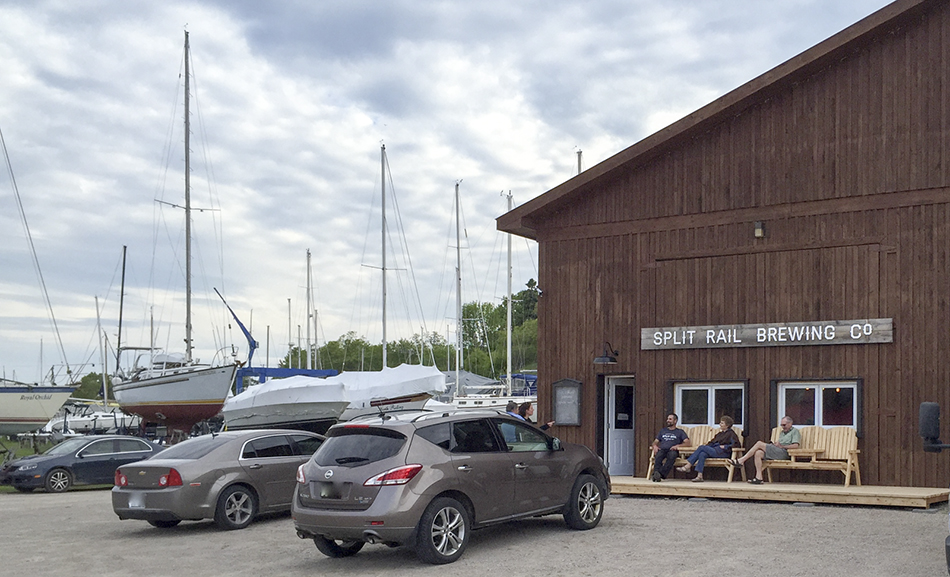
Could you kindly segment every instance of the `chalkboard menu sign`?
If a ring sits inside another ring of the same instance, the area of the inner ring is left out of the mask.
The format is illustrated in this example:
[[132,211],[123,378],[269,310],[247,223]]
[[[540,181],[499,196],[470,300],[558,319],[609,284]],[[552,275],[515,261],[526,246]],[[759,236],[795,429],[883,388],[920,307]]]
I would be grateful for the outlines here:
[[580,392],[581,382],[571,379],[562,379],[552,384],[553,396],[553,408],[554,410],[553,419],[558,426],[580,426]]

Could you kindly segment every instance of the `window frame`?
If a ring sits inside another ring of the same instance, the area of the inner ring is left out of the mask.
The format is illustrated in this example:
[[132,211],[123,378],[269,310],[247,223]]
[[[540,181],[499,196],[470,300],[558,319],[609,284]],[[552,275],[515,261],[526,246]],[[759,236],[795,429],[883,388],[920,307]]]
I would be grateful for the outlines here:
[[745,431],[749,413],[749,379],[718,379],[714,380],[686,379],[671,379],[668,383],[668,405],[671,413],[677,414],[680,418],[677,426],[719,426],[715,414],[715,398],[710,398],[709,407],[707,413],[707,420],[716,422],[696,423],[687,423],[683,420],[682,403],[682,390],[689,390],[706,389],[709,393],[718,389],[740,389],[742,396],[741,402],[742,414],[741,420],[734,415],[729,415],[736,420],[734,426]]
[[[815,425],[807,425],[795,422],[795,426],[820,426],[825,429],[840,426],[844,426],[854,428],[860,438],[863,431],[862,423],[863,407],[863,378],[857,377],[843,377],[845,378],[791,379],[772,379],[771,384],[772,408],[772,423],[778,427],[778,422],[787,412],[785,404],[785,390],[791,388],[809,388],[808,385],[815,389]],[[831,387],[852,388],[854,401],[852,409],[853,425],[824,425],[823,420],[823,405],[820,393],[821,389]]]

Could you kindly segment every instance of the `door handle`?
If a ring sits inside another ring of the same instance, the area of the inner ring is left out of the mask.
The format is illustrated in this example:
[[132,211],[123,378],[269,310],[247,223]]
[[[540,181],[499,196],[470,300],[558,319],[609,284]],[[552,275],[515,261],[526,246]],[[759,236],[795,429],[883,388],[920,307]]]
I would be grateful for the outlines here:
[[523,463],[517,463],[516,465],[515,463],[515,468],[519,470],[524,470],[528,468],[528,466]]
[[249,466],[249,469],[255,470],[263,468],[261,464],[253,464]]
[[468,465],[462,465],[457,467],[457,469],[460,471],[467,472],[471,470],[472,468]]

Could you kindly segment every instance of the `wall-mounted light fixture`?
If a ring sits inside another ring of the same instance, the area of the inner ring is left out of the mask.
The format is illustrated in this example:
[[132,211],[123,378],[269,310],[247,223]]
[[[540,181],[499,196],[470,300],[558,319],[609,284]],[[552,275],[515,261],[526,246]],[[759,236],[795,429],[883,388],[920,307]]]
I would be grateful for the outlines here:
[[594,357],[593,364],[600,365],[617,364],[617,360],[616,356],[619,355],[619,350],[615,350],[609,342],[605,341],[604,344],[604,350],[602,356]]
[[754,221],[754,238],[765,238],[765,230],[763,221]]

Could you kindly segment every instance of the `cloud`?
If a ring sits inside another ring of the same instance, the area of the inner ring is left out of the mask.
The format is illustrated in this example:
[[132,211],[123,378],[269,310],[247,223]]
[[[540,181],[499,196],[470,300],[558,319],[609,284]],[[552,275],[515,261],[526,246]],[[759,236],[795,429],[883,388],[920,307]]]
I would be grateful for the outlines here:
[[[380,143],[385,143],[399,217],[390,198],[391,246],[398,246],[400,224],[411,258],[392,250],[390,338],[407,336],[423,327],[444,335],[453,329],[455,259],[454,186],[459,180],[467,239],[463,241],[463,300],[498,300],[504,293],[504,237],[494,230],[494,218],[505,211],[507,190],[519,205],[576,174],[577,149],[588,168],[878,9],[884,0],[666,3],[643,0],[579,4],[570,2],[336,1],[61,2],[50,0],[28,3],[0,2],[0,124],[69,362],[83,373],[98,369],[96,296],[105,333],[115,346],[122,247],[128,246],[123,341],[137,346],[153,341],[178,352],[183,340],[184,240],[183,205],[182,28],[190,30],[194,77],[192,112],[192,204],[208,210],[193,213],[196,346],[200,357],[246,355],[246,348],[211,289],[218,288],[263,344],[269,327],[272,363],[305,326],[306,249],[310,249],[321,339],[334,339],[348,330],[380,339]],[[0,360],[6,377],[39,380],[41,339],[44,365],[60,362],[9,179],[0,182]],[[536,247],[515,238],[515,291],[536,275]]]

